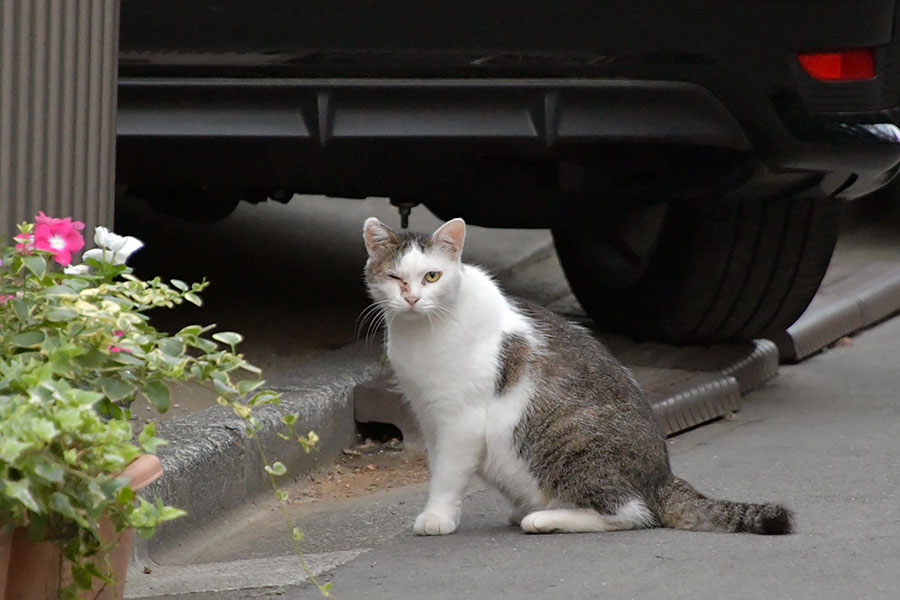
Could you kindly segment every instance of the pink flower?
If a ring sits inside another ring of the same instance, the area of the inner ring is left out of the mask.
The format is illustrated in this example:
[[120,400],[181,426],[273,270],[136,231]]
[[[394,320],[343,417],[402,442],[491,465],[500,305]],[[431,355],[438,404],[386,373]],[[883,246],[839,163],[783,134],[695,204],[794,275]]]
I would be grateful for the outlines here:
[[33,235],[29,233],[20,233],[13,238],[17,243],[15,247],[19,252],[26,254],[30,254],[34,248],[33,239]]
[[70,265],[73,252],[79,250],[84,246],[84,240],[79,231],[84,229],[84,223],[67,218],[61,219],[48,217],[41,211],[35,219],[36,225],[34,235],[34,248],[51,252],[55,261],[63,265]]
[[0,305],[4,304],[15,297],[14,295],[0,295]]
[[125,331],[123,330],[115,330],[113,333],[114,337],[122,337],[125,335]]
[[123,352],[130,353],[132,353],[130,349],[114,345],[110,345],[109,348],[110,352],[115,353]]

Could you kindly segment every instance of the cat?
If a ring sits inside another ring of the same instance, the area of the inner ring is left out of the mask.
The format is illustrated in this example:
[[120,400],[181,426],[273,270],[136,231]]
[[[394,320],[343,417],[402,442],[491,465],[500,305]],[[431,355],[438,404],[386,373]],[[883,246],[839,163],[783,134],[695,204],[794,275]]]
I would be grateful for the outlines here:
[[460,262],[467,228],[462,219],[449,220],[430,235],[393,231],[375,218],[366,219],[363,234],[368,257],[365,269],[366,287],[386,323],[385,346],[396,380],[422,428],[431,475],[426,505],[415,521],[412,531],[421,535],[450,534],[459,527],[463,492],[476,472],[502,492],[513,506],[509,521],[528,533],[587,532],[658,527],[703,531],[787,534],[793,530],[793,514],[777,504],[754,504],[708,499],[671,471],[666,441],[637,381],[589,332],[538,306],[507,297],[484,269]]

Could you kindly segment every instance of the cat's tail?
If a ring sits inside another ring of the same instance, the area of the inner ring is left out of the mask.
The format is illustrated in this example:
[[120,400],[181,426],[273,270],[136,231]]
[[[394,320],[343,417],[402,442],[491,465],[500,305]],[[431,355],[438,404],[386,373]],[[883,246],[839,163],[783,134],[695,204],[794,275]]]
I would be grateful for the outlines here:
[[698,492],[687,482],[677,477],[673,478],[660,489],[658,517],[661,525],[671,528],[699,531],[726,532],[743,532],[770,535],[788,534],[792,532],[794,518],[791,510],[776,504],[753,504],[709,499]]

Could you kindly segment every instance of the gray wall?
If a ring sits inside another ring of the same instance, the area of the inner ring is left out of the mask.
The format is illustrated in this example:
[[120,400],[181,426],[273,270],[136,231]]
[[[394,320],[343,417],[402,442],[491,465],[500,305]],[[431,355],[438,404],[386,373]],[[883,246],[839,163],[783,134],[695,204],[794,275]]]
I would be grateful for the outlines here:
[[88,239],[95,225],[111,225],[113,219],[116,94],[118,41],[118,0],[0,0],[0,235],[9,240],[19,222],[32,219],[39,209],[55,217],[71,216],[86,222]]

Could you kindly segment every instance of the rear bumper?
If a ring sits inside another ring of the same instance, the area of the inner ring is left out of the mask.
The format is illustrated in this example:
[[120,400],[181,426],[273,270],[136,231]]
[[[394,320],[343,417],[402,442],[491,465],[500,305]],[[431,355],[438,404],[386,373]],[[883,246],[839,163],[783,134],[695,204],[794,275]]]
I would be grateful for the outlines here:
[[574,143],[590,143],[624,141],[683,144],[749,150],[751,145],[737,121],[705,88],[689,83],[616,80],[431,80],[245,80],[125,79],[120,81],[118,135],[122,137],[165,137],[169,138],[220,137],[288,138],[322,148],[348,140],[419,139],[452,140],[510,140],[532,145],[534,149]]
[[651,147],[677,154],[687,147],[739,156],[765,164],[770,171],[797,170],[826,174],[836,189],[851,178],[860,194],[888,179],[900,160],[900,131],[896,127],[894,110],[812,115],[802,111],[795,122],[786,121],[771,102],[749,100],[731,110],[707,88],[692,82],[601,79],[357,79],[353,80],[277,79],[122,78],[119,83],[118,132],[120,181],[127,183],[205,183],[286,187],[321,193],[410,195],[413,188],[428,193],[429,183],[457,178],[464,164],[478,159],[539,160],[587,163],[595,153],[625,148]]

